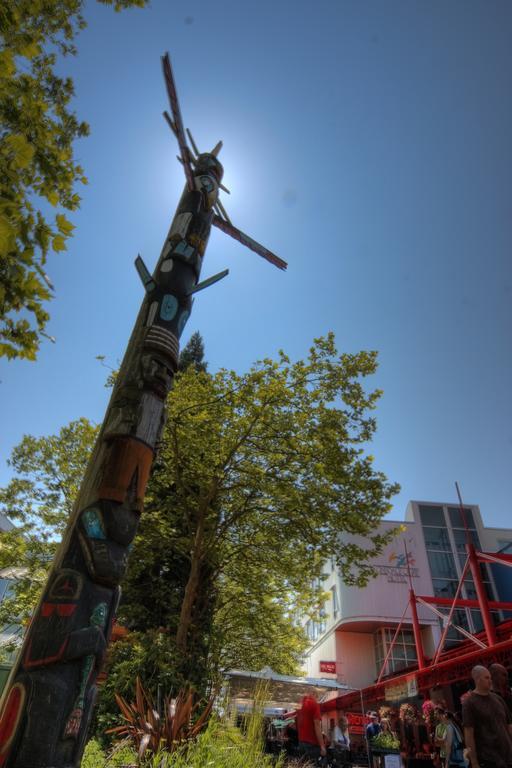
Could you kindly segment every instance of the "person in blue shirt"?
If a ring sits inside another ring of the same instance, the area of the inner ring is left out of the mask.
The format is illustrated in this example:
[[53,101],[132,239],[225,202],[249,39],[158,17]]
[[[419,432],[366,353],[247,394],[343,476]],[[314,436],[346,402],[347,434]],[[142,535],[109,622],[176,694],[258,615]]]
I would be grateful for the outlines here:
[[368,750],[370,759],[370,763],[374,766],[378,765],[378,757],[374,757],[372,754],[371,745],[371,740],[377,736],[381,732],[381,727],[379,723],[378,716],[376,712],[370,712],[369,714],[371,721],[366,727],[366,737],[368,745]]
[[366,727],[366,736],[369,741],[379,734],[381,730],[381,727],[379,723],[378,716],[376,712],[370,712],[369,714],[371,721]]

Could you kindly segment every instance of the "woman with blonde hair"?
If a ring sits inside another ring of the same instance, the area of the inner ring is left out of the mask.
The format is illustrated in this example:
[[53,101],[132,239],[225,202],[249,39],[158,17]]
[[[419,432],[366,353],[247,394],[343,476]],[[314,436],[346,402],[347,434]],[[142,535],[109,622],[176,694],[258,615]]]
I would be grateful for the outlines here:
[[386,717],[382,717],[380,721],[381,728],[381,732],[390,734],[395,738],[397,738],[396,733],[392,730],[390,720]]

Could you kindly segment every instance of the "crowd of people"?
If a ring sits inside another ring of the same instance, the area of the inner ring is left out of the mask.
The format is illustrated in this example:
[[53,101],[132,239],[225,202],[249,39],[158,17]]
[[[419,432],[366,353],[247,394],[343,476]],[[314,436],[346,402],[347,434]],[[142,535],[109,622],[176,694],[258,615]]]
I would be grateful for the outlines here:
[[512,700],[506,668],[499,664],[493,664],[489,669],[479,664],[472,669],[474,688],[463,697],[462,704],[461,720],[443,706],[436,707],[434,713],[436,724],[434,742],[438,752],[440,768],[463,768],[467,766],[474,768],[512,768]]
[[[512,768],[512,697],[507,669],[500,664],[492,664],[489,669],[479,664],[472,669],[473,688],[461,698],[462,710],[456,715],[440,702],[432,706],[432,721],[427,738],[431,750],[422,757],[430,759],[436,768]],[[317,764],[319,759],[329,754],[340,756],[339,766],[349,762],[351,743],[347,718],[341,715],[337,722],[332,718],[327,734],[322,731],[322,719],[319,703],[314,695],[307,695],[304,699],[297,718],[297,730],[299,753]],[[367,712],[368,717],[365,738],[368,749],[369,763],[373,768],[379,768],[384,764],[380,749],[373,746],[383,741],[379,734],[389,734],[400,746],[400,751],[406,768],[414,766],[418,757],[411,748],[412,719],[405,717],[400,720],[400,729],[385,716],[379,718],[377,712]]]

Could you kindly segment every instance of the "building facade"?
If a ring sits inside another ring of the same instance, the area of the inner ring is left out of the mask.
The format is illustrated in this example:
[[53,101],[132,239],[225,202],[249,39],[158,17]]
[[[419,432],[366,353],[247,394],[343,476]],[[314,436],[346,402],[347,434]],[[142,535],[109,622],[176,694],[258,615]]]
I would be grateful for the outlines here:
[[[334,561],[325,563],[323,588],[329,595],[320,621],[305,620],[305,628],[311,643],[304,665],[305,674],[312,677],[320,675],[333,678],[356,689],[374,684],[381,672],[390,676],[417,664],[410,599],[410,584],[417,596],[454,597],[466,562],[466,538],[470,536],[477,550],[487,552],[512,551],[512,530],[484,527],[478,505],[465,505],[462,513],[458,505],[440,503],[412,501],[408,504],[404,521],[383,521],[379,530],[384,531],[400,526],[401,530],[374,564],[378,575],[363,589],[344,585]],[[486,594],[492,600],[512,600],[512,569],[502,565],[480,564]],[[433,656],[441,637],[444,621],[425,605],[418,605],[417,609],[423,649],[427,658]],[[480,611],[473,608],[456,609],[453,618],[454,623],[472,634],[484,628]],[[475,585],[468,569],[459,597],[466,599],[476,599]],[[444,647],[454,646],[465,640],[464,634],[450,627]],[[493,611],[492,618],[496,624],[508,617],[501,611]],[[390,652],[394,634],[403,618],[402,626]],[[437,610],[447,616],[449,609],[445,607]]]

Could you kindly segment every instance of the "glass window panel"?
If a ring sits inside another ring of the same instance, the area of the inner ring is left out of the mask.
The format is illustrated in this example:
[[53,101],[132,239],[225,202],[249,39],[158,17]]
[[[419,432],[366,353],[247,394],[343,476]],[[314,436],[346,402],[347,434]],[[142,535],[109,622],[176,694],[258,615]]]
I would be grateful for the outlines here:
[[452,628],[450,628],[447,634],[447,641],[446,646],[451,647],[465,641],[465,639],[463,635]]
[[417,657],[415,648],[410,647],[406,647],[406,658],[408,662],[413,662],[417,660]]
[[455,562],[452,554],[451,553],[427,551],[428,558],[432,576],[433,578],[458,579],[458,575],[455,566]]
[[456,593],[458,583],[457,581],[443,580],[433,579],[434,596],[439,597],[454,597]]
[[[454,539],[457,551],[465,553],[466,549],[466,530],[453,530]],[[471,540],[472,539],[473,543],[477,549],[480,549],[480,541],[477,532],[474,530],[469,530]]]
[[405,643],[412,644],[410,643],[414,644],[414,636],[413,632],[407,631],[402,631],[402,638]]
[[442,506],[428,505],[419,505],[419,510],[421,522],[423,526],[445,527],[445,522],[443,510]]
[[[477,599],[477,595],[476,590],[473,579],[469,577],[464,580],[464,585],[466,589],[468,599]],[[483,581],[483,583],[486,594],[489,600],[495,600],[494,590],[491,583]]]
[[480,570],[482,577],[483,581],[490,581],[490,575],[487,564],[483,563],[480,563]]
[[453,622],[458,625],[465,629],[469,629],[469,625],[467,615],[465,610],[455,610],[453,617]]
[[[449,507],[448,512],[450,521],[453,528],[465,528],[464,521],[462,516],[460,507]],[[475,528],[474,518],[473,517],[472,510],[468,508],[463,508],[466,521],[468,528]]]
[[403,646],[399,645],[394,645],[392,653],[393,659],[405,659],[405,650]]
[[464,586],[467,599],[477,600],[477,596],[476,589],[472,580],[465,580],[464,582]]
[[392,663],[393,671],[397,671],[406,667],[407,665],[406,660],[404,659],[394,659]]
[[453,626],[454,623],[464,629],[469,630],[469,625],[467,616],[466,611],[461,609],[454,612],[452,619],[452,623],[448,631],[447,637],[457,641],[465,639],[464,635],[456,630]]
[[434,549],[448,551],[452,550],[448,536],[448,532],[446,528],[425,527],[423,530],[425,542],[427,549]]
[[474,610],[470,611],[474,626],[474,631],[478,633],[484,629],[483,620],[480,611]]

